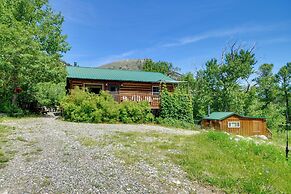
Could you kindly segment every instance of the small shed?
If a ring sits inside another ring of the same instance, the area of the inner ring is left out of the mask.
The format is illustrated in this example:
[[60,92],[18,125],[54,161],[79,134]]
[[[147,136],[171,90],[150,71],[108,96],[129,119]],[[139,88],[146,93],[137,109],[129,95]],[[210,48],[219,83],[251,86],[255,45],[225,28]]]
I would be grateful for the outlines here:
[[224,131],[235,134],[245,136],[264,135],[268,137],[271,137],[272,135],[271,131],[267,128],[266,122],[266,118],[264,117],[257,117],[243,116],[233,112],[212,112],[212,113],[202,119],[201,122],[202,127],[207,128],[213,128],[219,130]]

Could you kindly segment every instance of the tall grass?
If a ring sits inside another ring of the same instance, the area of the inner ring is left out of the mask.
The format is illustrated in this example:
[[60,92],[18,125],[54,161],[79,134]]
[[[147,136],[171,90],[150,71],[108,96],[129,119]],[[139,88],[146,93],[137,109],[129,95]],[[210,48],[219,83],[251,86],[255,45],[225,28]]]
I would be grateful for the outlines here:
[[10,154],[5,152],[4,149],[4,148],[8,142],[8,138],[7,138],[10,133],[11,133],[12,129],[13,128],[7,127],[0,125],[0,168],[4,167],[8,161],[9,161],[11,156]]
[[[197,135],[188,136],[151,133],[142,134],[140,133],[121,133],[112,138],[112,142],[121,143],[125,146],[129,146],[131,151],[136,150],[138,157],[134,155],[126,155],[126,157],[141,158],[141,153],[148,156],[148,160],[152,160],[149,162],[157,162],[155,158],[163,154],[187,172],[189,178],[198,181],[203,184],[207,184],[215,186],[229,193],[290,193],[291,189],[291,162],[287,162],[285,159],[284,149],[278,144],[279,140],[278,138],[262,143],[258,143],[257,140],[236,140],[230,135],[220,132],[213,131],[209,132],[204,132]],[[147,142],[142,139],[147,137],[155,138],[157,141],[151,142]],[[176,150],[176,152],[169,152],[169,150]],[[136,142],[134,145],[132,142]]]
[[171,155],[171,158],[185,169],[191,179],[196,179],[209,184],[218,186],[228,192],[243,193],[287,193],[291,191],[291,162],[287,163],[284,156],[284,150],[272,145],[264,143],[262,144],[258,144],[254,141],[241,140],[237,142],[236,140],[230,138],[227,134],[216,132],[210,132],[199,135],[183,139],[182,149],[184,151],[177,155]]

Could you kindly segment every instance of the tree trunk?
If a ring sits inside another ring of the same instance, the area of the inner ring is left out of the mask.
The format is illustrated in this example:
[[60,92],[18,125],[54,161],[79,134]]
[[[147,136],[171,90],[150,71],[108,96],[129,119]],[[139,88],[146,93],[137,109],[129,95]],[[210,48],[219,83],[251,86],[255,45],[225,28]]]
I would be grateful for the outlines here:
[[12,97],[12,105],[17,106],[17,94],[15,92]]
[[284,86],[285,84],[284,92],[285,96],[286,110],[286,123],[287,125],[290,124],[290,119],[289,104],[289,98],[288,93],[287,89],[288,91],[287,81],[288,80],[284,79]]

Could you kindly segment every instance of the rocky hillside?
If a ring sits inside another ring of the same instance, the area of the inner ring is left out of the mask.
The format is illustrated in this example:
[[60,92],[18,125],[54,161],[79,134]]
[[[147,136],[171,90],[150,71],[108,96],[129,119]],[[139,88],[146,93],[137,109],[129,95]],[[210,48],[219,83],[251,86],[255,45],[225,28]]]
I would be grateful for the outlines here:
[[99,68],[115,69],[130,70],[142,70],[142,66],[145,60],[143,59],[125,59],[127,60],[122,60],[118,61],[103,65],[99,66]]

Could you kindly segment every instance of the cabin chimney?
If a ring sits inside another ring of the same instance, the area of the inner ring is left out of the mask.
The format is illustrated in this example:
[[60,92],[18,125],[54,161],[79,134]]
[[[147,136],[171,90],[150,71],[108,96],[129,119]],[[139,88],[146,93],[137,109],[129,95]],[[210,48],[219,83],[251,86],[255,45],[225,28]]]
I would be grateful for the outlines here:
[[77,66],[77,62],[74,62],[74,66],[76,67]]
[[208,105],[208,118],[210,116],[211,112],[210,105]]

